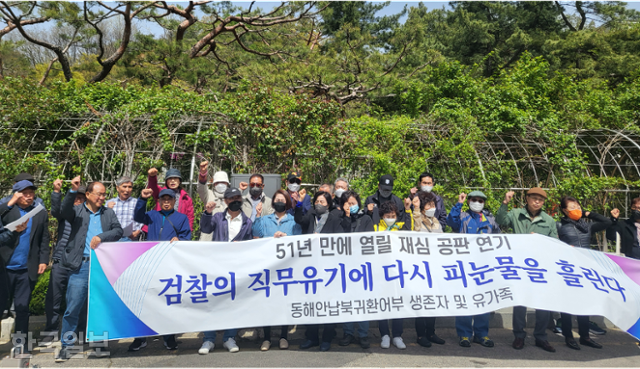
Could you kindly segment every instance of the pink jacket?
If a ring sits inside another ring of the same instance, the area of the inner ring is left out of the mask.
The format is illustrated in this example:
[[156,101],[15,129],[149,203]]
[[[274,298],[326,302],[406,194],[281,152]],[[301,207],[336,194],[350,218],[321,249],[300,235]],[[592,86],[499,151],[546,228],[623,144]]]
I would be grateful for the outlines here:
[[[180,198],[178,212],[183,214],[187,216],[189,220],[191,230],[193,231],[194,215],[194,210],[192,198],[188,194],[184,189],[181,189],[180,194]],[[156,202],[155,210],[160,210],[160,206],[158,200],[159,194],[161,190],[167,188],[158,186],[157,176],[148,176],[148,184],[147,188],[153,189],[153,197]]]

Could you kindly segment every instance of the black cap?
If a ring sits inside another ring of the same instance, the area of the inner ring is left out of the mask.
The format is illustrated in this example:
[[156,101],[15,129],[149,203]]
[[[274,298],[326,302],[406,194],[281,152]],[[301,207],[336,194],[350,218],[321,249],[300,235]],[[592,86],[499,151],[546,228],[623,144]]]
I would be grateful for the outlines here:
[[241,191],[237,188],[233,187],[229,187],[224,193],[224,197],[225,199],[232,198],[236,196],[242,196],[242,195]]
[[78,193],[82,194],[86,194],[86,186],[79,186],[77,192]]
[[21,182],[19,181],[25,180],[35,183],[35,179],[31,174],[24,172],[21,173],[14,177],[14,183]]
[[290,181],[292,179],[297,179],[301,180],[301,174],[297,171],[293,171],[289,173],[287,177],[287,181]]
[[394,180],[392,176],[387,174],[388,175],[385,175],[381,176],[379,181],[380,189],[387,190],[392,190],[393,186]]

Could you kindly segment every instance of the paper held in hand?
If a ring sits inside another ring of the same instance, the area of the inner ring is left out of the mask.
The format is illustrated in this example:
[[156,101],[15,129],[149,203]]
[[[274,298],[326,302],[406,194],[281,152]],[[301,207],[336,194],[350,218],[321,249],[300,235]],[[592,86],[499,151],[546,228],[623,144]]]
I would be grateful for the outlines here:
[[24,223],[36,215],[43,210],[46,211],[46,209],[40,204],[38,204],[34,209],[17,220],[6,225],[5,228],[11,231],[15,231],[17,227],[18,226]]

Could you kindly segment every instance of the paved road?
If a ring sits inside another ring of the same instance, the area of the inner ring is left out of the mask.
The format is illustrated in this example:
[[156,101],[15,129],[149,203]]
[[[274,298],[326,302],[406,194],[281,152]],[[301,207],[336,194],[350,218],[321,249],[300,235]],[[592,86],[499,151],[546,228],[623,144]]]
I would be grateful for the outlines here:
[[[416,337],[412,329],[405,329],[403,336],[408,348],[402,351],[395,348],[381,349],[378,330],[371,329],[372,347],[363,351],[358,345],[339,347],[336,338],[330,352],[320,352],[315,348],[305,352],[296,348],[302,341],[300,333],[295,334],[289,350],[273,349],[267,352],[261,352],[257,341],[239,340],[240,352],[232,354],[227,352],[218,341],[215,351],[207,355],[197,355],[202,340],[195,334],[186,334],[178,337],[179,350],[169,351],[162,346],[162,340],[150,341],[149,346],[136,353],[127,352],[130,340],[111,341],[109,350],[112,355],[108,358],[85,358],[81,355],[62,364],[54,362],[54,354],[35,351],[31,363],[41,367],[480,367],[638,367],[640,350],[632,337],[618,330],[610,329],[606,335],[593,338],[604,345],[604,349],[600,350],[585,347],[580,351],[574,351],[565,346],[563,338],[550,333],[549,340],[557,349],[557,353],[548,353],[534,346],[533,338],[527,337],[525,349],[518,351],[510,347],[513,337],[510,330],[500,328],[492,329],[490,335],[497,345],[493,348],[485,348],[476,344],[469,348],[458,347],[454,328],[438,329],[437,333],[448,342],[444,345],[424,348],[415,343]],[[7,353],[9,346],[3,345],[0,350],[3,355]]]

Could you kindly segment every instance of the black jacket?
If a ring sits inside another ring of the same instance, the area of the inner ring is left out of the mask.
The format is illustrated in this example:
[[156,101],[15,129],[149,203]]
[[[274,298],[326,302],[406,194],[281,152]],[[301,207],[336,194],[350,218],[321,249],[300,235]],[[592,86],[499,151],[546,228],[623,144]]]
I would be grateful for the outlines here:
[[[49,244],[48,215],[48,211],[42,211],[35,215],[32,219],[30,239],[30,247],[27,260],[28,270],[28,275],[31,281],[36,281],[38,278],[38,272],[39,264],[49,264],[49,259],[50,251]],[[20,241],[20,236],[17,234],[12,237],[10,242],[6,242],[0,246],[0,255],[6,267]],[[21,216],[19,208],[16,204],[11,208],[7,207],[7,203],[0,204],[0,215],[3,224],[8,224],[19,219]]]
[[561,218],[560,222],[557,222],[558,236],[560,240],[574,247],[590,248],[592,235],[596,232],[602,231],[608,228],[613,223],[608,218],[596,213],[591,212],[587,218],[594,222],[587,222],[584,217],[576,221],[566,217]]
[[[379,210],[381,205],[384,201],[381,202],[380,194],[378,190],[376,193],[366,198],[364,206],[365,213],[372,218],[373,224],[379,223],[380,219]],[[400,198],[393,194],[392,193],[391,199],[386,201],[393,201],[396,205],[399,213],[399,217],[398,221],[407,221],[405,213],[404,202]],[[368,211],[368,204],[374,203],[376,206],[373,211]]]
[[373,223],[371,217],[362,210],[356,214],[352,214],[348,217],[343,213],[341,224],[343,229],[345,233],[358,232],[373,232],[374,230]]
[[626,256],[632,258],[640,259],[640,248],[638,244],[637,228],[633,219],[621,220],[611,217],[612,225],[607,229],[606,238],[614,242],[616,241],[616,233],[620,234],[621,241],[620,244],[621,252]]
[[[302,230],[302,234],[311,234],[315,233],[316,223],[316,210],[312,207],[303,215],[303,211],[302,207],[295,207],[294,219],[296,223],[300,224]],[[334,212],[329,212],[327,220],[320,234],[343,233],[344,231],[341,225],[341,218]]]
[[[89,209],[83,204],[74,207],[75,197],[75,193],[68,192],[62,203],[61,214],[62,218],[69,222],[72,227],[70,236],[61,259],[61,266],[70,270],[76,270],[81,267],[83,254],[90,218]],[[98,235],[102,242],[113,242],[117,241],[122,237],[123,231],[114,211],[112,209],[102,206],[101,222],[103,233]]]
[[53,249],[52,259],[60,261],[61,260],[63,251],[68,243],[71,231],[71,224],[62,218],[61,214],[61,210],[62,194],[58,192],[52,192],[51,197],[51,215],[56,218],[58,222],[57,233],[57,242]]

